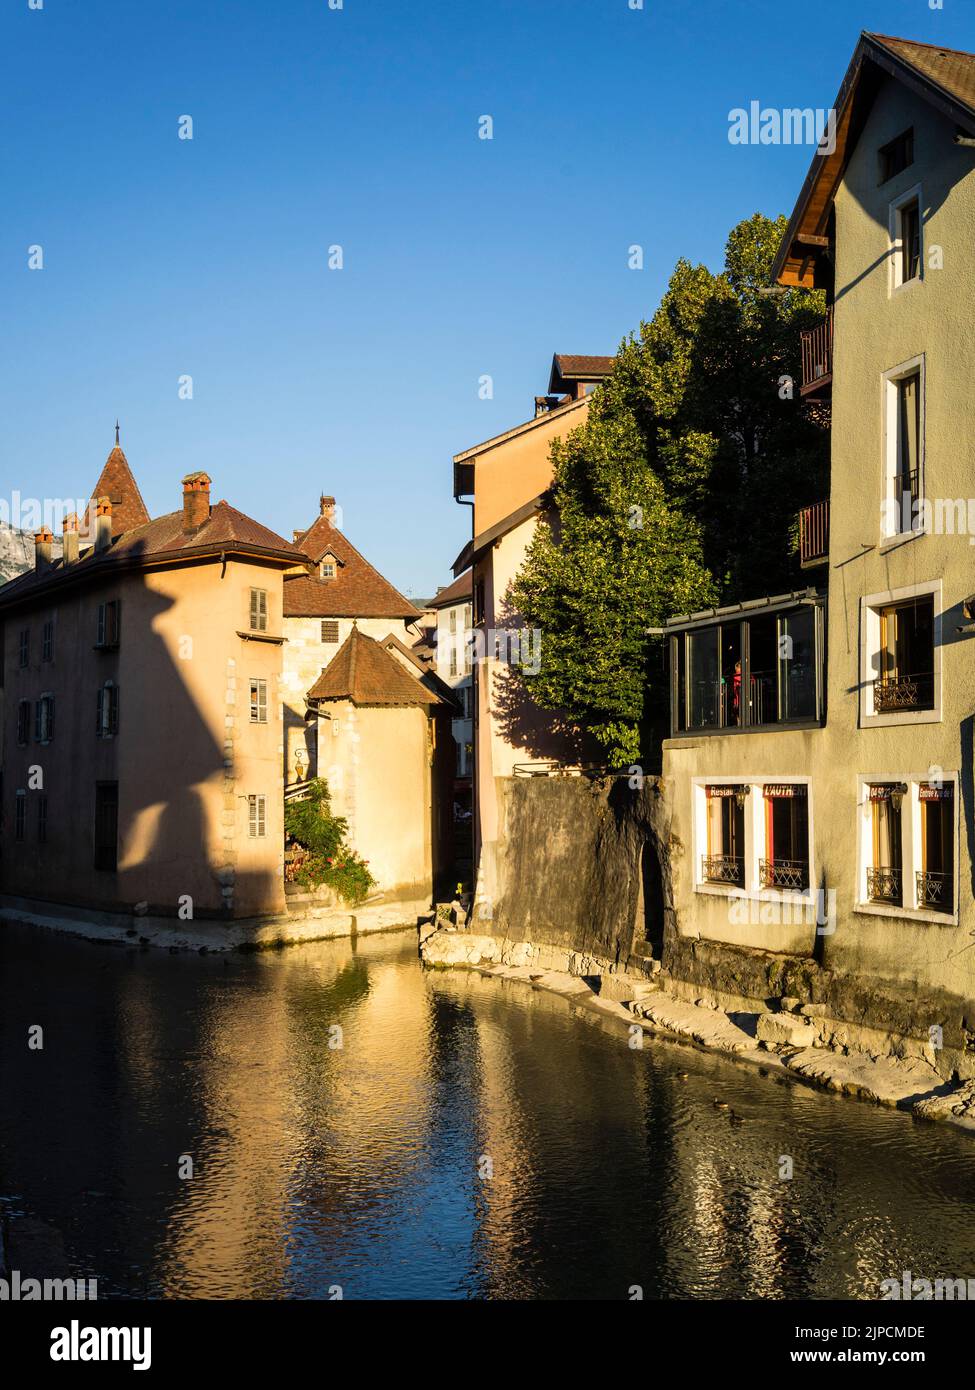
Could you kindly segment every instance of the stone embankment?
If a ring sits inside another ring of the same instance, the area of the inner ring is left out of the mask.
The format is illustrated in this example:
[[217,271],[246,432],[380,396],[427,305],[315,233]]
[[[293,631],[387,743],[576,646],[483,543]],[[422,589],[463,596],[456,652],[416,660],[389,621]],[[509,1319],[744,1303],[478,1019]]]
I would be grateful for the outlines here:
[[466,968],[560,994],[574,1003],[615,1019],[627,1030],[639,1025],[646,1033],[680,1040],[802,1082],[872,1102],[911,1111],[917,1119],[937,1120],[975,1131],[975,1080],[953,1085],[940,1076],[931,1057],[863,1051],[844,1042],[844,1024],[827,1017],[826,1006],[783,997],[775,1009],[751,1012],[722,1009],[713,998],[703,997],[694,1001],[676,996],[658,961],[640,960],[638,969],[621,970],[610,962],[579,952],[452,929],[433,929],[421,934],[421,957],[429,966]]

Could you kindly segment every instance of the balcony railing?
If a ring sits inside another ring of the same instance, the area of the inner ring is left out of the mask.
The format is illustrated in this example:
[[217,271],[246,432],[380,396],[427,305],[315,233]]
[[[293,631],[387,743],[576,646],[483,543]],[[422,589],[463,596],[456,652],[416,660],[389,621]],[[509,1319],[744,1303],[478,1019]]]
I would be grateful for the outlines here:
[[879,714],[932,709],[934,705],[934,676],[932,671],[896,678],[879,678],[874,683],[874,711]]
[[759,860],[761,887],[766,888],[777,888],[797,890],[803,890],[808,887],[808,862],[783,859],[773,861]]
[[833,360],[833,312],[831,308],[822,322],[812,329],[801,331],[802,377],[801,392],[803,396],[823,390],[831,383]]
[[867,868],[867,879],[868,901],[873,902],[879,902],[897,904],[902,903],[902,871],[888,868]]
[[702,860],[702,877],[705,882],[716,883],[741,883],[743,876],[743,859],[738,856],[704,856]]
[[953,907],[953,881],[950,875],[938,872],[920,872],[916,873],[918,907],[950,912]]
[[799,537],[800,563],[803,568],[818,565],[827,562],[829,551],[829,501],[824,500],[803,509],[799,514]]

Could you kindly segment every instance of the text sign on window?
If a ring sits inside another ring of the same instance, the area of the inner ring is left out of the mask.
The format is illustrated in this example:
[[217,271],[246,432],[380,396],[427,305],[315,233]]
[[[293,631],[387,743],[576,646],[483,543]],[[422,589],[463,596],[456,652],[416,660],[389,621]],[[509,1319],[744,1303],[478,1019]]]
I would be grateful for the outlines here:
[[709,799],[731,798],[735,796],[737,788],[733,786],[714,786],[708,785],[706,791]]
[[805,784],[766,784],[763,789],[765,798],[798,798],[807,796],[807,788]]
[[922,784],[919,788],[919,798],[920,802],[947,801],[953,799],[953,784],[949,784],[939,787],[928,784]]
[[871,785],[869,798],[870,802],[875,803],[886,802],[890,800],[894,789],[891,785]]

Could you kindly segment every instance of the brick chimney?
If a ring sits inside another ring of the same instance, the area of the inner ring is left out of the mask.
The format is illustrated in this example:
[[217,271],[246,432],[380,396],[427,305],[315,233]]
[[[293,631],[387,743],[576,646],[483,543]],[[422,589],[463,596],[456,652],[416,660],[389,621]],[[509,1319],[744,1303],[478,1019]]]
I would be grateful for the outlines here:
[[46,526],[44,526],[34,534],[35,548],[35,571],[39,572],[49,567],[52,561],[53,532]]
[[64,565],[75,563],[79,557],[79,520],[76,513],[71,513],[64,517],[62,525],[63,533],[62,559]]
[[332,496],[327,496],[323,494],[320,497],[320,514],[331,522],[334,516],[336,508],[336,499]]
[[112,504],[108,496],[103,496],[97,499],[94,549],[98,552],[106,550],[111,545],[112,531]]
[[210,493],[211,479],[205,472],[199,471],[185,476],[182,481],[183,489],[183,532],[190,533],[197,531],[210,517]]

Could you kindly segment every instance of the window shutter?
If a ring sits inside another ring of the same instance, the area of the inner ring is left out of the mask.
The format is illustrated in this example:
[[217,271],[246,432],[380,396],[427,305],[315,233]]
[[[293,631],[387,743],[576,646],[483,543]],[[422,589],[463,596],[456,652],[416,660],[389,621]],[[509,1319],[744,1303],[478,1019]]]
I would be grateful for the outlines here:
[[40,741],[41,737],[42,721],[42,701],[38,700],[35,705],[35,724],[34,733],[35,741]]
[[97,616],[96,645],[100,647],[105,645],[106,605],[102,603],[98,605]]
[[55,698],[52,696],[47,699],[47,724],[46,737],[50,740],[54,738],[55,715]]
[[101,736],[103,731],[103,712],[104,692],[104,688],[99,688],[97,692],[96,736]]
[[111,637],[112,645],[118,645],[120,641],[120,630],[121,600],[116,600],[111,604],[112,610]]
[[110,702],[109,711],[110,725],[109,732],[114,735],[118,733],[119,721],[119,687],[113,686],[110,690]]

